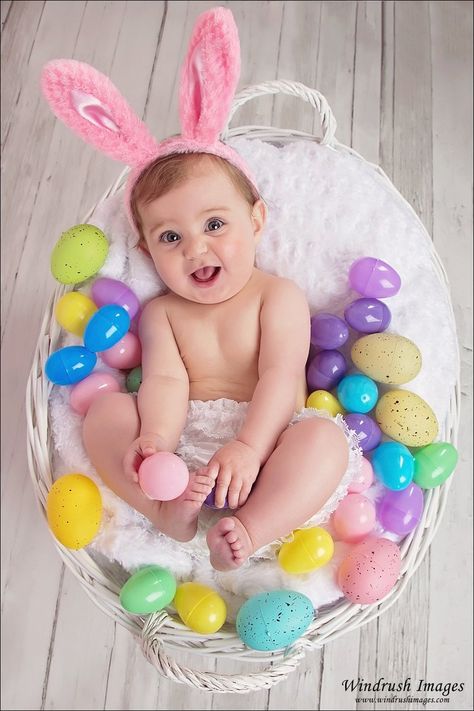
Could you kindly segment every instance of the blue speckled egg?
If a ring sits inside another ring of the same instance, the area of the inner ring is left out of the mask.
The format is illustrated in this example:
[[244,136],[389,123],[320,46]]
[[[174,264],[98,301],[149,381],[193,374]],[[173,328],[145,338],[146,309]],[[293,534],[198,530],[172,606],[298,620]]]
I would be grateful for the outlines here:
[[96,354],[81,346],[70,346],[59,349],[50,355],[45,364],[45,371],[46,375],[50,381],[57,385],[72,385],[86,378],[91,372],[95,366],[97,359]]
[[90,350],[96,352],[101,352],[107,350],[120,341],[130,328],[130,316],[126,309],[119,305],[113,304],[109,304],[100,308],[90,319],[86,327],[84,334],[84,345]]
[[237,614],[236,623],[237,632],[242,641],[250,648],[261,651],[271,651],[284,648],[290,645],[304,633],[315,616],[315,612],[311,600],[303,594],[289,590],[276,590],[258,594],[246,601]]

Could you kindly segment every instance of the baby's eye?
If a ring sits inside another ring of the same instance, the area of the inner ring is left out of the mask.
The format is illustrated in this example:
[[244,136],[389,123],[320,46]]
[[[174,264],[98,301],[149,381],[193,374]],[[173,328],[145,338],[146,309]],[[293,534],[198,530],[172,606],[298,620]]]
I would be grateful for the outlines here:
[[208,223],[206,228],[210,231],[216,231],[222,227],[224,223],[223,224],[222,220],[216,218],[212,218]]
[[180,237],[177,233],[173,232],[164,232],[160,237],[160,241],[167,243],[174,243],[178,241],[179,241]]

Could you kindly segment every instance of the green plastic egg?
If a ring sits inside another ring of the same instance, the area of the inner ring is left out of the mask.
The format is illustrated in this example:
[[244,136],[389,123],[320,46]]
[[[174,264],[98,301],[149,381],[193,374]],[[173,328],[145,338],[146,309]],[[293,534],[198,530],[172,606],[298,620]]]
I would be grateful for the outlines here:
[[456,449],[452,444],[445,442],[436,442],[422,448],[414,454],[414,472],[413,481],[419,486],[424,489],[430,489],[438,486],[445,482],[455,469],[458,458],[458,454]]
[[128,374],[126,380],[126,385],[127,391],[131,393],[138,392],[140,386],[142,381],[142,370],[141,366],[137,366],[132,370]]
[[141,615],[155,612],[162,609],[171,603],[176,593],[176,582],[172,574],[166,569],[156,565],[149,565],[139,570],[130,577],[121,589],[120,596],[120,602],[123,608],[132,613]]
[[63,284],[76,284],[84,281],[97,273],[104,263],[108,253],[109,245],[105,234],[96,226],[89,224],[81,224],[73,227],[61,235],[53,250],[51,257],[51,271],[55,279]]

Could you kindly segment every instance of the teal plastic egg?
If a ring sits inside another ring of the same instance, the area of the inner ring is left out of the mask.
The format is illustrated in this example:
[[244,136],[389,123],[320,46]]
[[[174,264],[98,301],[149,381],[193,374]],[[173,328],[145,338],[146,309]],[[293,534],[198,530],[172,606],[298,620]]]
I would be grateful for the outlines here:
[[109,246],[105,234],[96,226],[89,224],[81,224],[73,227],[62,234],[55,246],[51,255],[51,271],[55,279],[63,284],[76,284],[84,281],[97,273],[104,263],[108,253]]
[[96,365],[97,358],[96,354],[81,346],[67,346],[56,351],[50,355],[45,364],[45,371],[46,375],[50,381],[57,385],[72,385],[82,380],[88,376]]
[[120,602],[123,608],[132,613],[141,615],[152,613],[162,609],[171,603],[176,593],[176,582],[172,574],[166,569],[156,565],[149,565],[139,570],[130,577],[121,589],[120,596]]
[[373,451],[372,460],[372,466],[375,474],[385,487],[392,490],[399,491],[408,487],[413,480],[414,470],[414,459],[408,448],[404,445],[397,442],[383,442]]
[[84,334],[84,343],[85,347],[94,352],[101,352],[107,350],[120,341],[127,332],[130,326],[130,317],[128,313],[121,305],[110,304],[102,307],[93,315],[87,324]]
[[261,651],[271,651],[287,647],[302,635],[306,630],[315,616],[315,612],[311,600],[303,594],[288,590],[277,590],[259,594],[251,598],[244,603],[237,614],[236,623],[237,632],[242,641],[250,648]]

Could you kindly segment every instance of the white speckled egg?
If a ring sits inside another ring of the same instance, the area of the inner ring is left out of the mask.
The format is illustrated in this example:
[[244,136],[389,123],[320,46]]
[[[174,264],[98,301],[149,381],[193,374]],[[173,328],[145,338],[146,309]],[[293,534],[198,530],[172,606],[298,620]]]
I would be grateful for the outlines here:
[[416,377],[420,370],[422,363],[422,358],[419,349],[411,340],[399,335],[388,333],[375,333],[360,338],[354,342],[351,351],[351,357],[354,364],[361,372],[378,382],[389,384],[404,384]]
[[419,447],[431,444],[438,434],[438,424],[436,416],[432,409],[421,397],[414,393],[406,390],[393,390],[384,394],[380,399],[376,407],[375,415],[382,432],[393,439],[404,444],[409,447]]

